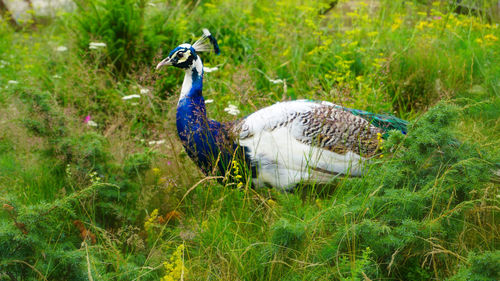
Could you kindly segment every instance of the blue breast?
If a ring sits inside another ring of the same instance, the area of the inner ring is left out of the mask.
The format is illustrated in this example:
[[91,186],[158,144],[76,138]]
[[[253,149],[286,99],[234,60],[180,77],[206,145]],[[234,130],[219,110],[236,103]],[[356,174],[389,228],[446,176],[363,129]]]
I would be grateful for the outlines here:
[[214,171],[221,175],[225,175],[233,159],[246,166],[242,172],[244,176],[257,175],[256,167],[252,162],[245,147],[239,147],[234,139],[229,134],[231,124],[222,124],[216,121],[207,119],[204,99],[202,95],[202,81],[203,73],[199,75],[196,69],[192,69],[191,77],[192,83],[190,90],[186,95],[179,100],[177,109],[176,122],[178,133],[184,147],[188,154],[202,170],[206,174],[210,174]]
[[197,74],[195,70],[192,76],[193,82],[192,86],[188,94],[179,101],[176,119],[178,134],[188,154],[202,170],[206,174],[210,173],[214,168],[214,164],[217,163],[218,168],[221,172],[225,170],[229,162],[235,145],[227,143],[227,133],[219,122],[207,119],[204,99],[201,93],[202,89],[202,76]]

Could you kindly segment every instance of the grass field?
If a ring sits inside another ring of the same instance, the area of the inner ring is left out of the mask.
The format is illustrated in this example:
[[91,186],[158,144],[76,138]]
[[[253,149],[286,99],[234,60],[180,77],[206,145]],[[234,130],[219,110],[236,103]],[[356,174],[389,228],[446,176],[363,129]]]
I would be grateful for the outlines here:
[[[500,30],[496,1],[462,1],[472,9],[466,9],[452,1],[374,1],[291,0],[275,1],[247,0],[167,1],[141,0],[78,0],[73,11],[60,11],[53,17],[34,16],[15,29],[6,18],[0,19],[0,233],[0,280],[500,280],[500,193],[500,121]],[[291,193],[218,183],[213,176],[204,176],[184,152],[175,128],[175,110],[184,74],[178,69],[154,70],[155,65],[180,43],[196,41],[205,26],[218,39],[222,54],[202,54],[205,66],[219,69],[205,74],[204,92],[209,117],[221,121],[235,120],[278,101],[303,98],[330,101],[349,107],[393,115],[412,121],[407,135],[392,133],[383,144],[383,157],[371,160],[363,177],[338,177],[328,185],[303,184]],[[236,117],[223,110],[232,104],[240,110]]]

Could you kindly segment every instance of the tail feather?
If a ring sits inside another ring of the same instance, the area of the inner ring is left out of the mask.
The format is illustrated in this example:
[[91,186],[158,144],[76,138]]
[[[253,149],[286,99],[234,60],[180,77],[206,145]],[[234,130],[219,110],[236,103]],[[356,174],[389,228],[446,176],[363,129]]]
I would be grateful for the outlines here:
[[401,119],[391,115],[381,114],[377,114],[361,110],[356,109],[344,108],[346,110],[352,113],[357,116],[361,117],[368,121],[375,126],[384,130],[385,131],[396,130],[400,131],[404,134],[408,133],[407,132],[408,121]]

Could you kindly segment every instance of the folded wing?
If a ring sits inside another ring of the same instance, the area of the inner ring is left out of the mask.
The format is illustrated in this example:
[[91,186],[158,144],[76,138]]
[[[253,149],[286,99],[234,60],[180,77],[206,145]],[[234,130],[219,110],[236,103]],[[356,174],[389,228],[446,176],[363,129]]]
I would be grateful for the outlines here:
[[377,151],[379,135],[383,131],[372,125],[366,120],[335,104],[324,102],[316,102],[304,100],[282,102],[260,110],[239,121],[233,126],[232,130],[239,145],[244,147],[253,164],[257,167],[257,175],[254,175],[254,181],[257,185],[268,184],[285,189],[289,189],[299,182],[312,180],[320,182],[331,180],[332,176],[338,174],[346,174],[359,175],[363,161]]

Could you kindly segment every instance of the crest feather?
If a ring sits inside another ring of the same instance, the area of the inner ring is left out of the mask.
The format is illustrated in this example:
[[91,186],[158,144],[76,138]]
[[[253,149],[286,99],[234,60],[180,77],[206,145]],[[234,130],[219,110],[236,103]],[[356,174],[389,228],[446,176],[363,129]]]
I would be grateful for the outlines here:
[[197,52],[208,52],[212,50],[212,47],[216,54],[220,54],[220,50],[216,40],[214,36],[212,36],[209,30],[205,28],[203,30],[203,36],[196,41],[192,46],[195,50]]

